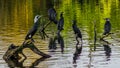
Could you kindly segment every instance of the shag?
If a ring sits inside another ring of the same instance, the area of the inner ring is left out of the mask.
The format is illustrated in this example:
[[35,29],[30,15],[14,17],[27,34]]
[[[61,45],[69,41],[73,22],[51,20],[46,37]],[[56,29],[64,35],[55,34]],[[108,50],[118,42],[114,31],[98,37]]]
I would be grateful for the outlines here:
[[73,20],[73,22],[72,27],[74,32],[76,36],[76,39],[78,43],[76,44],[79,44],[78,38],[80,38],[82,43],[82,35],[81,32],[77,26],[76,24],[76,20]]
[[109,34],[111,30],[111,26],[110,19],[108,18],[104,19],[106,20],[104,27],[104,31],[103,35]]
[[32,28],[30,29],[25,38],[25,40],[32,39],[30,40],[34,41],[32,38],[36,32],[38,28],[39,22],[38,20],[42,17],[40,15],[36,15],[34,19],[34,24]]
[[64,24],[64,21],[63,12],[61,12],[60,17],[60,19],[57,25],[58,30],[61,31],[65,28],[63,28]]
[[48,11],[48,16],[50,21],[55,23],[56,25],[57,23],[56,16],[57,14],[55,9],[54,8],[50,8]]

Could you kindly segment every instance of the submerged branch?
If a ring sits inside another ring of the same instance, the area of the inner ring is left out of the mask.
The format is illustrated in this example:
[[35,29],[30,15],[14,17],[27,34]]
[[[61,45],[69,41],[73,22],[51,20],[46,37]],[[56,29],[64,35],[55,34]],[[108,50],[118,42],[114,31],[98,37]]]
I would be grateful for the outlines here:
[[6,52],[3,57],[4,60],[13,59],[19,60],[20,58],[19,54],[22,54],[26,59],[27,57],[23,54],[22,50],[23,52],[23,49],[28,48],[30,49],[35,53],[39,55],[47,58],[51,57],[51,56],[42,52],[31,42],[29,44],[29,42],[25,44],[20,46],[16,46],[13,44],[11,44]]

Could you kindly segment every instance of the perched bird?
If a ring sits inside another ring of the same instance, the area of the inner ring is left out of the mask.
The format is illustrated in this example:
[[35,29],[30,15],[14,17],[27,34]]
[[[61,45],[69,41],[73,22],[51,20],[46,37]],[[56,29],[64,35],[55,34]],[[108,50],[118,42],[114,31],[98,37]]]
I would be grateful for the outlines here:
[[64,29],[63,27],[64,25],[64,21],[63,12],[61,12],[60,17],[60,19],[57,25],[58,30],[60,31]]
[[48,16],[50,21],[55,22],[53,23],[57,24],[56,16],[57,14],[55,9],[54,8],[50,8],[48,11]]
[[111,26],[110,19],[108,18],[104,19],[106,20],[104,27],[104,31],[103,35],[109,34],[111,30]]
[[38,28],[39,22],[38,20],[42,17],[40,15],[36,15],[34,19],[34,24],[32,28],[30,29],[25,38],[25,40],[32,39],[30,40],[34,41],[32,38],[33,36],[36,32]]
[[81,43],[82,41],[82,35],[79,29],[76,24],[76,20],[73,20],[73,22],[72,27],[75,34],[76,35],[76,39],[78,42],[77,44],[79,44],[78,37],[79,38],[81,39]]

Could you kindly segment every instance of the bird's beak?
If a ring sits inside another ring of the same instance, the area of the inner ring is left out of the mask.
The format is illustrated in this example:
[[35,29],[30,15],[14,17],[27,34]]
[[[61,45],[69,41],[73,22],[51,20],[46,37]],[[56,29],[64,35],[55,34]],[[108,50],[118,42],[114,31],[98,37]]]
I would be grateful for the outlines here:
[[43,15],[39,15],[38,18],[41,18],[42,16]]

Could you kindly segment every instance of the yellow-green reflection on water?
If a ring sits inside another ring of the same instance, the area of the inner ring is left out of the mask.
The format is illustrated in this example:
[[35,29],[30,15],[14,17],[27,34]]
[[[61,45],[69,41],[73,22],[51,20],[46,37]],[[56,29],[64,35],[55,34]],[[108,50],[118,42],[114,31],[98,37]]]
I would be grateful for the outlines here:
[[[94,34],[93,29],[93,21],[96,21],[97,25],[97,37],[99,38],[103,31],[104,21],[105,23],[104,18],[110,18],[112,26],[112,32],[117,34],[114,37],[120,39],[120,34],[119,36],[120,30],[120,6],[120,1],[118,0],[34,0],[0,0],[0,46],[1,56],[3,55],[7,48],[9,44],[13,43],[16,45],[21,45],[23,41],[26,34],[33,24],[33,19],[36,14],[44,15],[43,16],[41,23],[46,23],[48,22],[47,15],[47,10],[53,5],[57,12],[57,19],[59,19],[60,12],[64,12],[64,18],[65,22],[64,26],[64,30],[62,33],[62,35],[64,38],[66,50],[65,51],[66,53],[62,55],[58,52],[54,53],[53,54],[54,57],[38,65],[39,66],[46,68],[55,68],[55,65],[63,64],[63,67],[68,67],[64,65],[62,61],[66,58],[68,58],[68,60],[64,61],[66,65],[67,63],[69,68],[70,67],[72,66],[68,63],[72,61],[72,53],[74,52],[75,40],[73,32],[71,27],[72,25],[71,21],[74,19],[77,20],[77,24],[79,28],[80,28],[83,35],[84,42],[84,46],[87,46],[84,51],[83,54],[82,59],[78,61],[82,61],[86,60],[85,63],[80,63],[85,65],[81,66],[86,68],[86,67],[89,57],[87,57],[89,52],[89,44],[92,43],[93,43]],[[50,52],[47,52],[48,48],[48,39],[46,40],[41,40],[39,35],[35,35],[34,37],[36,42],[35,43],[39,49],[46,53],[48,53]],[[37,59],[36,55],[32,55],[33,53],[28,49],[26,49],[25,52],[29,59],[23,63],[25,64],[23,65],[28,66],[32,64],[29,62],[34,62],[33,60]],[[55,36],[56,32],[56,26],[53,24],[52,24],[46,29],[46,33],[50,36]],[[102,56],[97,55],[100,53],[98,51],[95,53],[99,53],[94,57],[96,58],[100,58],[102,61],[103,59],[99,57],[104,57],[102,54]],[[99,60],[95,60],[97,61],[93,61],[93,66],[96,67],[95,62],[99,62]],[[119,43],[117,43],[114,41],[111,42],[114,44],[119,45]],[[100,63],[96,64],[100,67],[102,67],[102,64]],[[119,46],[117,50],[119,53],[120,49]],[[1,57],[1,63],[4,62]],[[0,64],[0,65],[4,66],[5,62],[4,64]],[[116,50],[114,51],[114,47],[113,50],[114,53]],[[118,56],[115,57],[118,59]],[[101,50],[103,53],[102,49],[101,47]],[[119,59],[118,61],[115,62],[119,62]],[[111,63],[113,59],[112,58]],[[43,65],[46,64],[46,66]],[[80,65],[77,66],[80,67]]]

